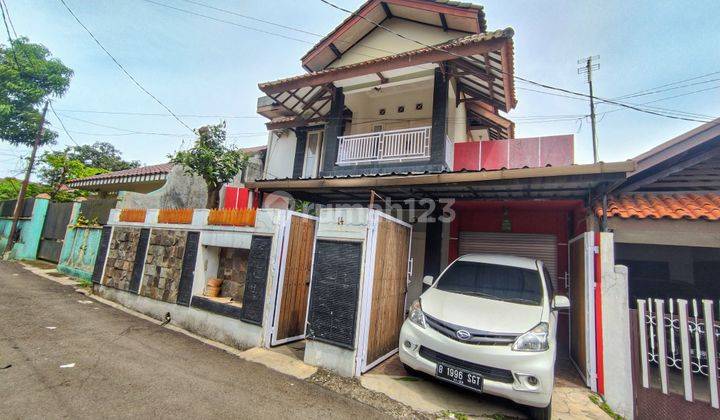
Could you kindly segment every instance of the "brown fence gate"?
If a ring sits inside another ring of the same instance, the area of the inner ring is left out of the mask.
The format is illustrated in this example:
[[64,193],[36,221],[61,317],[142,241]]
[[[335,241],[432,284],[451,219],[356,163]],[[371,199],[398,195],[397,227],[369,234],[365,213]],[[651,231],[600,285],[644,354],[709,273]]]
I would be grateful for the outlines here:
[[50,202],[48,208],[41,235],[37,258],[57,263],[59,261],[65,235],[67,227],[70,222],[73,208],[73,202],[64,203]]
[[276,288],[275,309],[273,320],[272,337],[271,344],[276,345],[304,338],[306,321],[315,235],[317,218],[304,214],[292,212],[288,212],[283,242],[284,253],[281,264],[280,274]]

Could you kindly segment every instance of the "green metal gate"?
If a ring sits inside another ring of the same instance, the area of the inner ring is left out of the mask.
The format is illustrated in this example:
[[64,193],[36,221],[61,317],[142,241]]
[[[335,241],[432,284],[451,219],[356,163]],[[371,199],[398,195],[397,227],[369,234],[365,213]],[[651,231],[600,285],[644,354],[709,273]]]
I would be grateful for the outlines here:
[[64,203],[50,202],[48,208],[41,235],[37,258],[57,263],[59,261],[66,230],[71,218],[73,207],[73,202]]

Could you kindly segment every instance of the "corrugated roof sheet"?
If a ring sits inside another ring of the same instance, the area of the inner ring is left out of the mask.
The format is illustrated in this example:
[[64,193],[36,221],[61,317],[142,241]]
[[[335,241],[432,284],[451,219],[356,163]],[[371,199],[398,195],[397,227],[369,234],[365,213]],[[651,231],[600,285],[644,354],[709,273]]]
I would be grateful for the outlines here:
[[[608,217],[619,217],[625,219],[661,219],[665,218],[676,220],[682,219],[695,220],[720,220],[720,195],[716,193],[697,194],[693,193],[663,194],[643,193],[641,194],[627,194],[609,197],[607,206],[608,212]],[[596,207],[596,214],[602,217],[602,209],[599,203]]]

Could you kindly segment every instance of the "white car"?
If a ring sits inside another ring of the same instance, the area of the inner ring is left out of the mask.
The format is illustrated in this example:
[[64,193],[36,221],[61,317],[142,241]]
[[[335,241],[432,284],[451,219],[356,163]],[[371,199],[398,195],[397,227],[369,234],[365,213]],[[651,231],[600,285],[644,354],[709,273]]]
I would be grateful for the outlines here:
[[420,371],[471,390],[503,397],[530,407],[533,418],[550,419],[556,349],[557,309],[570,307],[566,296],[554,296],[551,279],[547,269],[541,261],[513,256],[482,254],[469,254],[456,260],[444,270],[436,281],[429,275],[422,280],[429,287],[411,307],[400,334],[399,357],[409,371]]

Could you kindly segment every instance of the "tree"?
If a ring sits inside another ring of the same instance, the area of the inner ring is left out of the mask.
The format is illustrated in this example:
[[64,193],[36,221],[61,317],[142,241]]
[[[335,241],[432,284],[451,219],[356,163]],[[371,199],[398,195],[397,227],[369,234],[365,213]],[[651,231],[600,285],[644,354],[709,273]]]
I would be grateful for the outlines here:
[[[14,178],[9,177],[0,179],[0,200],[8,200],[17,199],[21,184],[21,181]],[[35,183],[31,183],[28,185],[27,196],[34,196],[41,193],[46,193],[51,190],[47,186]]]
[[103,169],[112,172],[139,167],[142,164],[138,161],[123,161],[121,151],[111,144],[106,142],[96,142],[91,145],[83,145],[72,147],[68,154],[69,158],[79,161],[90,167]]
[[[0,44],[0,139],[15,145],[32,145],[39,126],[41,115],[39,111],[41,104],[51,97],[60,97],[67,91],[73,71],[56,58],[52,58],[48,49],[40,44],[31,44],[27,38],[22,37],[14,40],[10,46]],[[51,130],[46,130],[40,144],[53,143],[58,134]]]
[[49,193],[52,199],[58,201],[69,201],[79,196],[86,195],[87,191],[77,190],[69,191],[65,185],[71,180],[86,177],[106,172],[107,170],[91,167],[86,165],[81,161],[71,158],[69,148],[64,151],[53,151],[44,153],[41,158],[41,167],[39,173],[40,179],[50,187]]
[[224,122],[216,125],[204,126],[194,131],[198,137],[191,149],[178,152],[174,155],[170,155],[171,162],[183,166],[187,174],[198,175],[203,178],[208,187],[206,208],[217,208],[219,203],[219,193],[222,185],[231,181],[238,173],[246,168],[249,156],[237,148],[225,145],[226,141],[226,126]]

